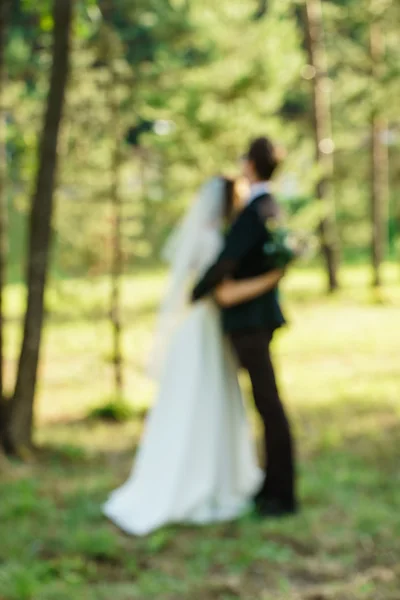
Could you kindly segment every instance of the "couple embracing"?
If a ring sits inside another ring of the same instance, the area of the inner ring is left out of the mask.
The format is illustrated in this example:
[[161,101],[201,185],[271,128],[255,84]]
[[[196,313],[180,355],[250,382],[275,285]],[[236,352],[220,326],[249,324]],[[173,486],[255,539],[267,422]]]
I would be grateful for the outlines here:
[[[294,453],[290,427],[279,395],[270,354],[270,344],[275,330],[285,323],[280,307],[277,286],[284,273],[284,265],[281,260],[278,267],[273,254],[265,252],[273,237],[268,223],[279,219],[279,209],[271,193],[270,181],[278,165],[275,148],[267,138],[259,138],[252,142],[243,164],[244,174],[250,185],[250,191],[244,198],[234,181],[217,176],[202,187],[196,200],[167,244],[166,255],[171,267],[168,289],[161,308],[151,367],[159,379],[158,396],[148,419],[131,474],[124,485],[112,493],[103,509],[106,516],[128,534],[145,535],[169,523],[207,524],[237,519],[253,507],[259,518],[275,518],[296,513]],[[265,472],[259,468],[237,376],[239,365],[249,374],[256,407],[264,426]],[[191,293],[191,280],[196,283]]]

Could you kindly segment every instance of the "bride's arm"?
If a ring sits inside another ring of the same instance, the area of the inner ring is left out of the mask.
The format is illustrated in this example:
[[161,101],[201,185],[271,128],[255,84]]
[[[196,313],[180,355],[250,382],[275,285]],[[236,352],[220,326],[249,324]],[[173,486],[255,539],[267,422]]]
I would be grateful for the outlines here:
[[253,278],[241,280],[226,280],[217,287],[215,291],[214,296],[218,304],[223,307],[231,307],[253,299],[273,289],[284,275],[284,270],[277,269]]

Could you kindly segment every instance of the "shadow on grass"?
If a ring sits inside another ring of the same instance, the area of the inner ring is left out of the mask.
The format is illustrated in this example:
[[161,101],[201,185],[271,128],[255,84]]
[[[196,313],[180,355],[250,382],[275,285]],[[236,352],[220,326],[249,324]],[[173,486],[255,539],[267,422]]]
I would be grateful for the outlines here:
[[361,394],[356,400],[353,395],[347,403],[345,399],[339,404],[333,401],[320,406],[314,406],[297,408],[295,422],[298,435],[309,457],[323,450],[340,449],[349,456],[358,455],[373,461],[384,452],[388,459],[392,456],[400,467],[400,454],[397,450],[400,446],[400,421],[397,408],[389,401],[380,400],[374,405],[364,399]]
[[[209,600],[219,598],[250,598],[352,600],[378,599],[394,600],[400,579],[397,556],[400,549],[400,521],[395,501],[398,491],[400,424],[391,404],[365,405],[361,397],[348,404],[298,408],[296,422],[300,452],[300,493],[304,509],[298,517],[282,521],[260,522],[248,517],[236,522],[206,528],[170,527],[142,539],[125,536],[103,517],[101,507],[110,492],[124,482],[131,469],[135,443],[127,449],[109,447],[108,442],[131,434],[126,425],[104,425],[106,447],[89,447],[93,428],[87,420],[58,423],[59,428],[70,428],[69,444],[58,444],[58,424],[45,425],[53,432],[52,442],[39,449],[36,464],[25,468],[0,486],[0,494],[7,488],[6,501],[0,505],[0,515],[5,544],[0,551],[0,596],[12,598],[12,582],[23,574],[15,571],[17,561],[23,561],[35,575],[32,583],[36,596],[42,599],[75,597],[73,581],[79,582],[81,597],[97,600],[111,597],[116,600],[156,598]],[[88,446],[73,445],[78,432],[89,440]],[[57,594],[52,596],[53,585],[57,587]],[[47,564],[45,574],[39,565]]]
[[[390,402],[381,400],[375,405],[365,401],[361,394],[357,399],[352,395],[348,400],[342,399],[341,403],[327,402],[320,406],[306,406],[296,407],[293,421],[300,454],[304,456],[304,460],[312,459],[313,455],[339,450],[350,457],[355,456],[366,458],[374,464],[385,456],[388,461],[392,457],[395,466],[400,467],[400,421],[396,407]],[[150,409],[144,407],[137,410],[125,424],[94,418],[87,416],[76,419],[60,418],[46,422],[45,428],[54,442],[41,447],[39,451],[40,457],[49,457],[58,452],[61,459],[64,451],[68,455],[68,448],[73,446],[59,447],[56,442],[58,430],[71,431],[71,438],[76,437],[76,432],[88,437],[100,427],[104,435],[111,438],[129,435],[129,427],[139,428],[139,434]],[[105,453],[112,457],[113,453],[107,444],[107,450],[98,452],[99,457],[103,457]],[[96,452],[90,452],[91,456],[96,456]],[[117,449],[117,454],[122,453]]]

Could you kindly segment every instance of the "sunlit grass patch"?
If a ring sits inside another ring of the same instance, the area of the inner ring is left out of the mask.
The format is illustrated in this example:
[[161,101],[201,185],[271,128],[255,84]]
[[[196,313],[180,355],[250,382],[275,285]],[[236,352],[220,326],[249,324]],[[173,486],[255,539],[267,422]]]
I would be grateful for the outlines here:
[[[49,317],[41,370],[36,439],[40,447],[36,462],[25,466],[14,462],[0,484],[0,598],[7,600],[146,600],[208,600],[240,598],[254,600],[398,600],[400,585],[400,450],[399,291],[396,268],[388,266],[384,302],[374,302],[368,288],[368,270],[354,267],[343,272],[344,290],[331,299],[324,295],[324,282],[317,270],[298,270],[289,276],[282,295],[291,325],[274,340],[273,349],[283,395],[296,432],[302,512],[294,518],[273,522],[260,522],[249,516],[235,523],[203,528],[170,527],[141,540],[125,536],[103,517],[101,507],[110,492],[128,477],[143,425],[143,413],[154,399],[155,385],[146,378],[145,369],[154,323],[154,311],[162,295],[165,276],[162,272],[124,280],[124,318],[125,396],[135,418],[119,424],[87,419],[88,412],[113,394],[111,365],[104,359],[110,347],[110,330],[107,320],[108,282],[64,282],[51,301],[53,314]],[[8,326],[9,379],[18,336],[15,319]],[[19,302],[19,292],[15,287],[10,293]]]

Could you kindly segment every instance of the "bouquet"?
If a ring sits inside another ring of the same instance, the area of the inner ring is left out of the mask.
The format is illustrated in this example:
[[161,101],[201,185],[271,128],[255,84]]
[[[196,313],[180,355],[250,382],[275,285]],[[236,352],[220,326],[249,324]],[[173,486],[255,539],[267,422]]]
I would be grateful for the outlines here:
[[278,268],[283,269],[296,259],[305,255],[308,248],[307,240],[302,239],[300,236],[289,230],[281,227],[277,227],[275,228],[269,228],[273,238],[264,245],[264,252],[272,269],[273,268]]

